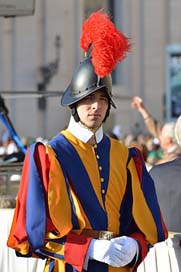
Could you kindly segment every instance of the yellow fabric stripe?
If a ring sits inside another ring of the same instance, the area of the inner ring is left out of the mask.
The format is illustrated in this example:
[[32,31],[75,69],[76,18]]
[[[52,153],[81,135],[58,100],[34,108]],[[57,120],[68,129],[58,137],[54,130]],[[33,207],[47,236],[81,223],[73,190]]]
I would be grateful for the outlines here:
[[26,241],[20,244],[13,245],[13,249],[14,249],[23,255],[25,255],[29,253],[29,245],[28,241]]
[[62,260],[63,261],[59,260],[61,261],[57,260],[56,261],[57,272],[61,272],[59,271],[64,272],[65,272],[65,262]]
[[[52,241],[47,241],[49,242],[46,242],[44,247],[42,248],[45,250],[51,253],[55,253],[61,255],[65,256],[64,255],[64,245],[62,245]],[[51,258],[53,258],[52,256]]]
[[55,156],[55,154],[52,148],[48,146],[47,145],[47,150],[50,161],[49,183],[48,188],[48,201],[50,216],[53,223],[57,229],[60,233],[60,237],[62,237],[68,233],[72,228],[71,215],[71,208],[64,178],[61,167]]
[[128,152],[127,148],[114,140],[111,140],[110,164],[110,171],[109,184],[106,196],[106,209],[108,216],[108,230],[116,233],[119,234],[120,221],[120,217],[119,213],[121,204],[125,191],[127,178],[127,174],[125,165],[127,160],[126,158],[128,157]]
[[[54,272],[58,272],[62,271],[60,272],[65,272],[65,262],[61,260],[55,260],[55,265]],[[50,260],[51,259],[48,259],[45,265],[44,271],[42,272],[49,272]]]
[[[60,237],[65,235],[72,229],[71,216],[71,207],[65,183],[64,178],[61,167],[58,161],[53,150],[50,146],[46,146],[47,150],[50,161],[49,187],[48,188],[49,193],[48,195],[48,199],[50,214],[53,223],[57,229],[60,233]],[[76,196],[74,192],[70,190],[71,195],[73,200],[76,212],[77,217],[79,222],[80,230],[77,231],[79,234],[83,228],[90,228],[90,225],[84,213],[79,201]],[[49,233],[47,238],[53,238],[53,234]]]
[[42,272],[48,272],[49,271],[49,267],[50,259],[47,259],[44,269],[44,271]]
[[118,268],[109,266],[108,268],[108,272],[129,272],[133,271],[133,269],[128,267],[129,266],[124,267],[120,267]]
[[140,229],[145,235],[148,242],[152,243],[156,243],[157,241],[157,231],[155,223],[152,215],[144,197],[143,191],[141,190],[140,183],[136,169],[133,159],[131,159],[129,164],[128,167],[130,170],[132,178],[132,182],[133,200],[133,215],[136,223]]
[[81,205],[74,192],[71,189],[71,193],[72,197],[75,207],[76,213],[78,220],[80,228],[80,231],[76,231],[78,235],[79,233],[80,235],[81,230],[85,228],[90,228],[90,224],[83,210]]
[[[68,139],[75,148],[77,152],[80,157],[83,164],[88,174],[97,197],[102,208],[104,209],[101,192],[100,179],[98,165],[96,170],[95,168],[95,165],[97,165],[96,156],[95,157],[94,147],[89,144],[83,142],[77,139],[67,130],[62,132],[65,137],[68,138]],[[85,154],[85,150],[86,148],[86,152]]]

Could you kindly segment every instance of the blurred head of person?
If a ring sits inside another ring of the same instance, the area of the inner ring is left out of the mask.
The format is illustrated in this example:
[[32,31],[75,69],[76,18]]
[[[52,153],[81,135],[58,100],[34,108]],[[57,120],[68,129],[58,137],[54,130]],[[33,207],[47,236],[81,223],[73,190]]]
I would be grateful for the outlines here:
[[181,146],[181,115],[180,115],[176,122],[175,127],[175,132],[174,130],[175,134],[175,137],[179,146]]
[[176,145],[177,144],[175,134],[175,122],[168,122],[167,124],[166,122],[162,128],[161,133],[159,138],[160,142],[160,146],[164,149],[162,150],[167,150],[168,148],[172,148],[171,147]]

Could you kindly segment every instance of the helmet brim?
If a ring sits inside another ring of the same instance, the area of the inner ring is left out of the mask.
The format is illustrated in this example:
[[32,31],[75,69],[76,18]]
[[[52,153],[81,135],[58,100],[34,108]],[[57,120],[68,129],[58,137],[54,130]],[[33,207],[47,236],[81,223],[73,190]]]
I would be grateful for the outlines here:
[[80,94],[76,94],[76,96],[72,96],[72,93],[70,89],[71,87],[71,85],[69,85],[67,89],[65,91],[61,98],[61,105],[64,106],[70,106],[76,103],[84,98],[89,95],[99,90],[104,89],[107,94],[109,98],[110,103],[115,109],[116,107],[116,106],[112,99],[112,98],[105,85],[98,86],[91,89],[90,87],[89,91],[85,90],[84,94],[82,91]]

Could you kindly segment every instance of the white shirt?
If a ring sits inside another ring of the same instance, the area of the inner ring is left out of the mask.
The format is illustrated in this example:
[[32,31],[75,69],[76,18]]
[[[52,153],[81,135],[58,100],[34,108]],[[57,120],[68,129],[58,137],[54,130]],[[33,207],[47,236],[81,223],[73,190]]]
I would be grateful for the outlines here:
[[96,142],[97,143],[98,143],[102,140],[103,136],[103,130],[102,126],[97,129],[95,133],[85,126],[79,121],[80,122],[76,122],[73,117],[74,116],[71,116],[70,121],[68,126],[68,130],[76,137],[83,142],[86,143],[90,140],[93,135],[94,135]]

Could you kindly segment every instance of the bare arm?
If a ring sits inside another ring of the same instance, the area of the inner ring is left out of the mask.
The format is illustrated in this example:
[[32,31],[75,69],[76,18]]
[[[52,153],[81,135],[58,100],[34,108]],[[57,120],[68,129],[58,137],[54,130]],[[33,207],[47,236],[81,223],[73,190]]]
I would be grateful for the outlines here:
[[155,137],[159,138],[161,129],[161,126],[159,122],[152,117],[152,116],[145,107],[142,99],[138,96],[134,96],[131,103],[131,107],[138,110],[138,111],[141,115],[144,121],[146,127],[149,132]]

